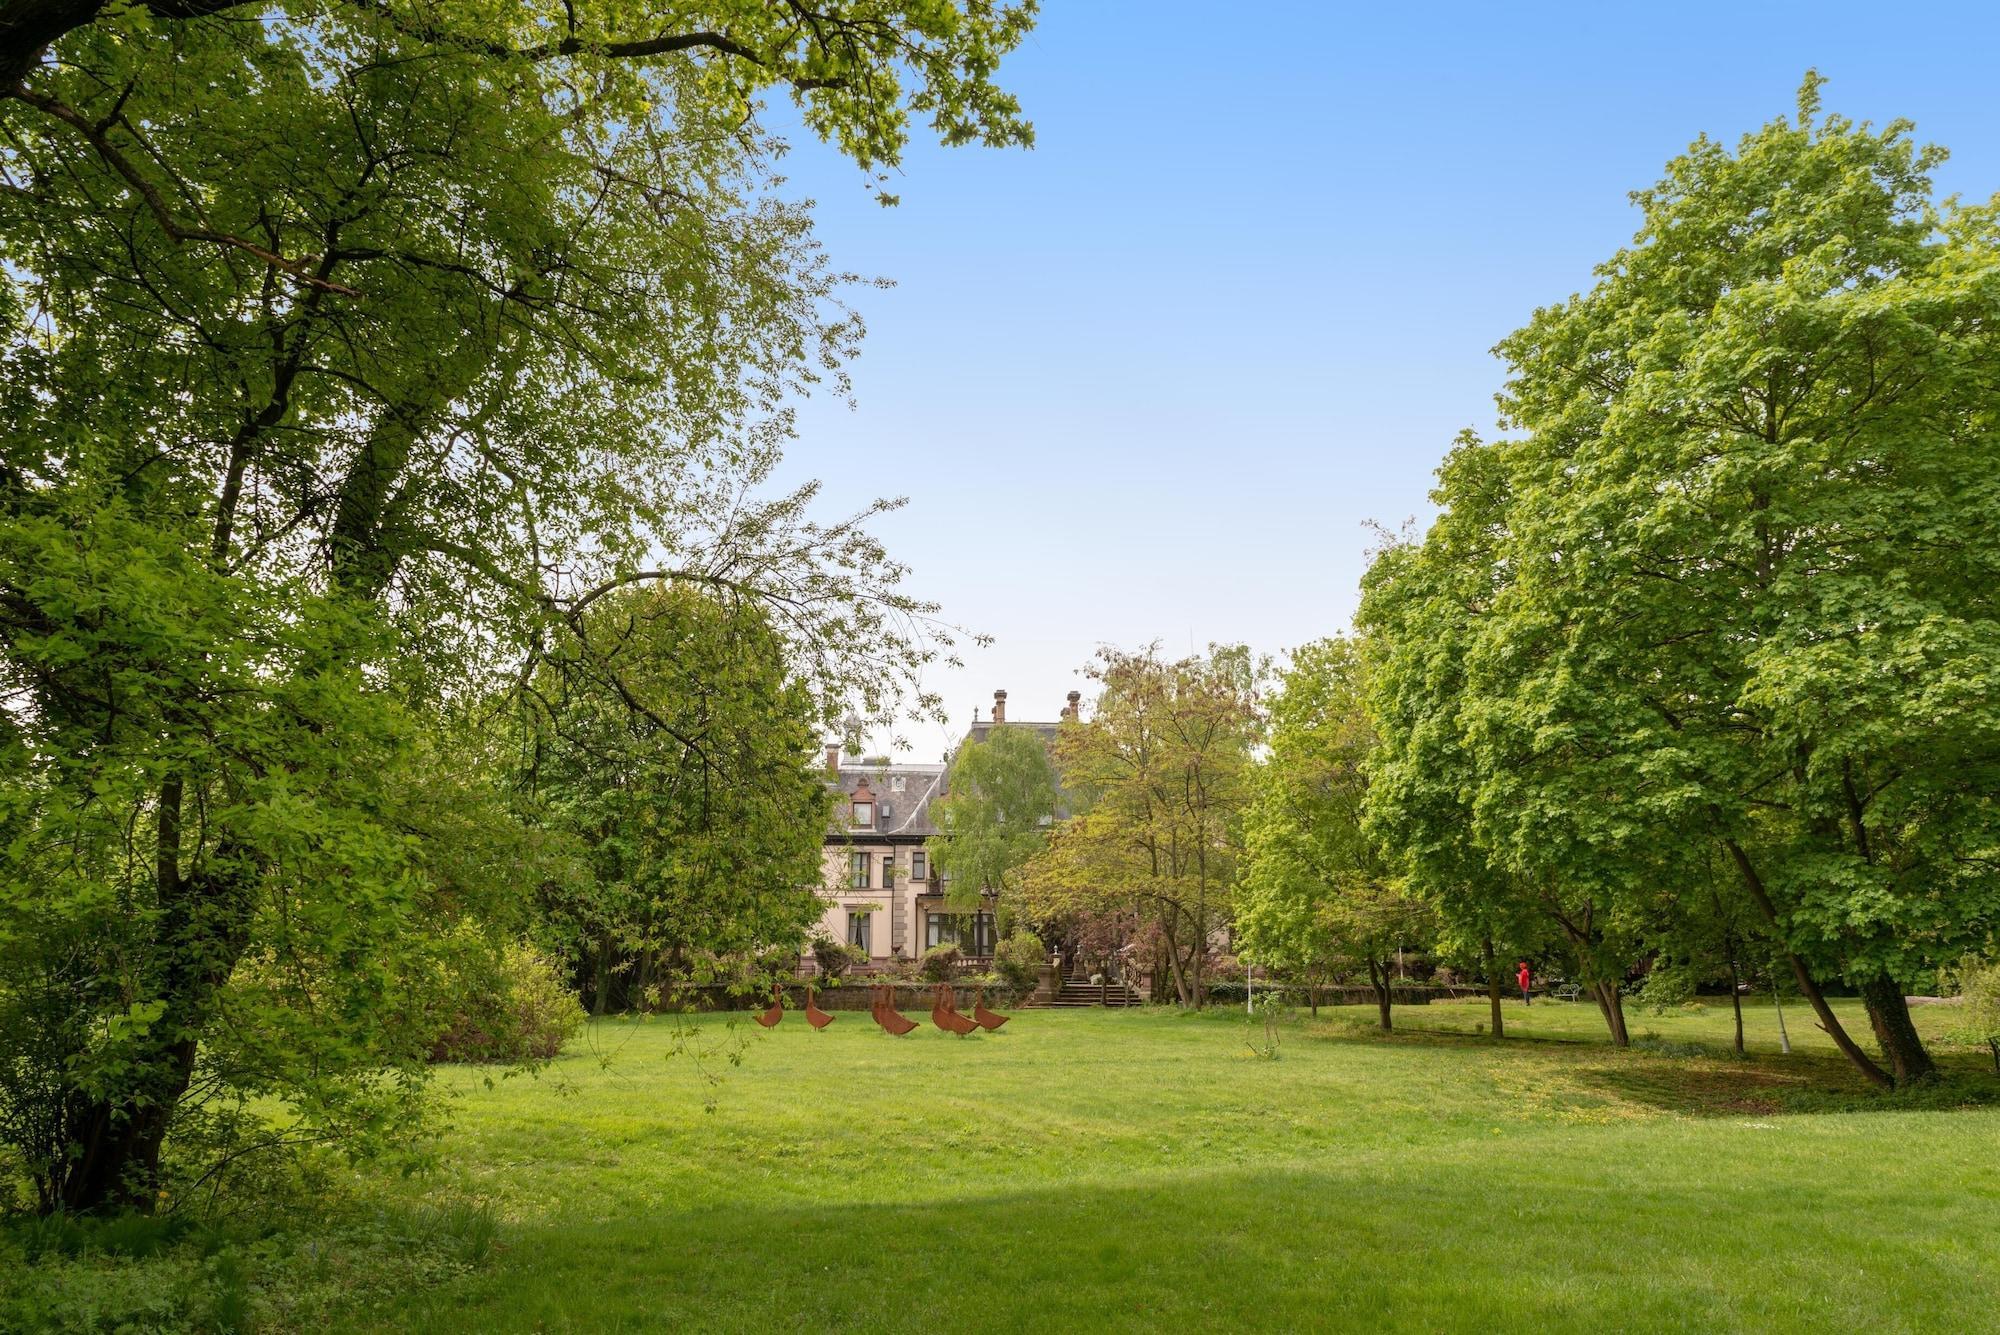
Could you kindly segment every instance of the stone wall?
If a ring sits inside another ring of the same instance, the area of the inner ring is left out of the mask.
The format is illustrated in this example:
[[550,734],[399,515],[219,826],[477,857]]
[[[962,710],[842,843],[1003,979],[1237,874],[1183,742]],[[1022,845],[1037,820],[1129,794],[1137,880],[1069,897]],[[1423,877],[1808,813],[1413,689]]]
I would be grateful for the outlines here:
[[[679,988],[667,1010],[691,1009],[698,1012],[753,1011],[769,1006],[769,991],[751,997],[720,987]],[[819,1007],[826,1011],[868,1011],[872,1004],[871,987],[866,983],[820,988],[814,992]],[[934,984],[898,982],[896,986],[894,1006],[906,1012],[930,1011]],[[804,1011],[807,989],[803,984],[789,984],[783,989],[786,1009]],[[1018,1004],[1019,998],[1006,988],[986,988],[986,1004],[998,1008]],[[954,986],[955,1003],[960,1010],[970,1011],[982,989],[961,984]]]

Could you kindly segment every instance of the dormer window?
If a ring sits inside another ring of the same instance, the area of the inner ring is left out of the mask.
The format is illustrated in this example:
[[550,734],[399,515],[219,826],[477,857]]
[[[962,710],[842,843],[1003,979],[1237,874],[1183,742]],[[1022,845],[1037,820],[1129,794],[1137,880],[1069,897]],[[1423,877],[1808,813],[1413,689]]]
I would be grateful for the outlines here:
[[874,805],[870,802],[855,801],[851,807],[851,823],[858,827],[871,827],[874,823]]
[[875,797],[864,777],[850,798],[850,825],[857,828],[873,828],[876,823],[876,808]]

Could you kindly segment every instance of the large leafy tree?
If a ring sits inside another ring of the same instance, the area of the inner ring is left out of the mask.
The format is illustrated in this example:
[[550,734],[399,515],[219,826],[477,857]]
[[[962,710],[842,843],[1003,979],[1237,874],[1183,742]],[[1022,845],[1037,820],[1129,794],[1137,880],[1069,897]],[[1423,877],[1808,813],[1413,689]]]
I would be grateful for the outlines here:
[[519,780],[533,812],[577,846],[588,876],[554,886],[541,924],[592,979],[591,1002],[601,1013],[615,994],[641,1004],[662,980],[709,981],[717,964],[775,947],[797,948],[824,908],[815,891],[830,801],[815,756],[815,714],[810,693],[793,675],[761,604],[690,585],[632,587],[599,602],[580,623],[578,638],[549,654],[520,700],[524,729]]
[[1004,724],[994,727],[982,740],[965,746],[953,760],[948,794],[932,804],[931,814],[941,833],[927,843],[934,864],[945,876],[948,906],[960,910],[976,909],[983,894],[998,896],[1003,914],[1010,908],[1009,891],[1017,888],[1020,870],[1046,846],[1049,830],[1059,814],[1057,778],[1044,739],[1031,729]]
[[[1440,943],[1453,955],[1475,959],[1487,982],[1493,1036],[1505,1036],[1501,996],[1511,959],[1539,956],[1547,939],[1561,936],[1553,917],[1558,911],[1579,925],[1596,920],[1595,902],[1555,879],[1526,876],[1494,841],[1493,822],[1479,820],[1473,803],[1481,788],[1483,757],[1470,738],[1466,661],[1509,575],[1500,554],[1507,531],[1508,484],[1498,451],[1463,433],[1441,467],[1432,497],[1440,513],[1421,542],[1388,541],[1365,573],[1358,623],[1368,635],[1368,708],[1376,741],[1368,761],[1369,791],[1365,822],[1411,890],[1433,904],[1441,929]],[[1616,983],[1622,964],[1611,969],[1580,968],[1616,1040],[1621,1028]],[[1578,965],[1595,964],[1603,951],[1568,952]]]
[[[1939,153],[1913,146],[1903,123],[1878,130],[1819,113],[1817,79],[1807,80],[1796,121],[1774,121],[1730,150],[1702,139],[1638,200],[1645,220],[1637,241],[1602,266],[1592,291],[1545,310],[1500,346],[1513,371],[1501,406],[1518,439],[1463,449],[1447,467],[1435,550],[1395,554],[1372,581],[1369,617],[1394,650],[1381,704],[1392,755],[1383,773],[1409,848],[1428,857],[1456,793],[1483,856],[1551,902],[1576,948],[1614,964],[1653,923],[1685,939],[1704,904],[1726,917],[1707,870],[1719,857],[1784,951],[1796,982],[1841,1050],[1871,1079],[1919,1079],[1931,1068],[1903,1003],[1903,984],[1989,937],[2000,893],[1991,855],[2000,821],[1992,796],[2000,733],[1991,686],[2000,670],[2000,621],[1994,616],[1996,357],[1988,337],[2000,292],[1994,208],[1935,205],[1927,176]],[[1819,984],[1840,977],[1863,991],[1888,1072],[1842,1029]],[[1455,778],[1442,790],[1415,772],[1427,752]],[[1449,662],[1423,644],[1450,635]],[[1662,891],[1684,902],[1663,915]]]
[[1365,707],[1365,671],[1361,647],[1347,638],[1309,643],[1295,653],[1268,708],[1268,751],[1258,770],[1256,794],[1245,817],[1245,865],[1237,898],[1236,928],[1240,943],[1258,960],[1303,970],[1335,960],[1360,959],[1376,995],[1380,1026],[1390,1029],[1392,960],[1398,950],[1433,933],[1424,901],[1408,893],[1363,822],[1369,787],[1365,767],[1376,742]]
[[1131,913],[1156,930],[1166,971],[1182,1005],[1204,1005],[1207,956],[1229,923],[1241,852],[1243,815],[1252,795],[1253,752],[1263,728],[1257,693],[1266,667],[1241,646],[1214,646],[1207,655],[1167,661],[1155,648],[1133,653],[1105,649],[1093,674],[1102,686],[1091,721],[1062,729],[1054,758],[1076,813],[1056,828],[1046,849],[1026,869],[1024,896],[1037,917]]
[[[1028,129],[992,77],[1029,13],[982,4],[527,8],[439,5],[94,5],[13,0],[0,10],[0,320],[0,677],[7,863],[0,922],[10,960],[33,959],[62,1023],[8,1023],[9,1058],[18,1033],[75,1036],[48,1068],[37,1173],[51,1209],[154,1201],[162,1146],[222,1018],[296,1040],[262,1067],[263,1090],[324,1110],[338,1101],[305,1086],[330,1070],[377,1070],[405,1048],[392,1006],[351,1005],[345,1058],[321,1060],[333,991],[382,992],[427,923],[465,902],[443,897],[398,812],[413,788],[400,760],[443,708],[527,680],[551,645],[580,643],[593,609],[628,584],[672,580],[756,601],[819,712],[883,715],[940,646],[862,517],[822,526],[806,515],[810,494],[756,498],[789,427],[782,400],[839,373],[859,334],[801,210],[775,196],[758,90],[789,89],[809,126],[868,168],[895,163],[912,118],[927,118],[946,141],[1026,142]],[[242,990],[284,961],[292,986]]]
[[1937,207],[1928,174],[1942,153],[1913,145],[1903,122],[1876,129],[1819,113],[1818,79],[1807,79],[1796,120],[1771,123],[1730,150],[1701,140],[1638,198],[1646,219],[1637,242],[1606,263],[1592,292],[1545,311],[1500,347],[1514,369],[1502,408],[1527,437],[1513,453],[1516,499],[1508,625],[1531,628],[1539,662],[1507,671],[1518,723],[1591,759],[1623,791],[1631,829],[1702,831],[1721,843],[1747,890],[1803,966],[1859,986],[1896,1078],[1921,1078],[1931,1067],[1903,1003],[1903,983],[1985,938],[2000,902],[1991,856],[2000,822],[1992,795],[2000,757],[2000,628],[1994,578],[2000,557],[2000,426],[1993,409],[2000,359],[1988,334],[2000,307],[1995,209]]

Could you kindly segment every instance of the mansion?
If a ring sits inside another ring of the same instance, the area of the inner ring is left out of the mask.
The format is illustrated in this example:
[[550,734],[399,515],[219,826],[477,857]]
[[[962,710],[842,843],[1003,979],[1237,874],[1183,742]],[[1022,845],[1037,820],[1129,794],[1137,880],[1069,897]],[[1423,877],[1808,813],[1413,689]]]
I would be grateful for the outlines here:
[[[997,943],[995,916],[990,906],[974,913],[950,913],[945,910],[942,884],[928,857],[925,841],[939,832],[931,817],[931,805],[948,791],[950,764],[844,759],[837,744],[827,746],[828,783],[835,793],[834,814],[824,841],[821,893],[827,905],[818,931],[866,951],[873,966],[918,958],[933,945],[957,944],[968,957],[990,958]],[[980,741],[999,723],[1030,729],[1052,742],[1061,722],[1014,722],[1006,717],[1006,691],[996,690],[991,720],[975,722],[961,746]],[[1076,718],[1081,693],[1071,691],[1061,718]]]

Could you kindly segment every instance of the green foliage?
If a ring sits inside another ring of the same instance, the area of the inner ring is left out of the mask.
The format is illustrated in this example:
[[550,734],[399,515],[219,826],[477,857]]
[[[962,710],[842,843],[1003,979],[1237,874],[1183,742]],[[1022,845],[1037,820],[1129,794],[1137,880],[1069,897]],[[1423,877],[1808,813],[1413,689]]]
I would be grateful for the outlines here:
[[1032,932],[1017,930],[995,946],[994,968],[1009,987],[1018,992],[1030,990],[1039,984],[1042,969],[1046,967],[1051,955],[1043,941]]
[[[1878,129],[1819,113],[1817,77],[1802,90],[1798,119],[1773,121],[1731,149],[1702,138],[1635,199],[1644,215],[1637,240],[1602,264],[1592,290],[1541,311],[1497,349],[1511,369],[1501,408],[1510,439],[1488,445],[1466,436],[1440,473],[1439,518],[1422,544],[1391,547],[1371,572],[1361,620],[1386,646],[1375,715],[1384,739],[1379,820],[1415,877],[1464,908],[1452,915],[1504,935],[1532,904],[1558,927],[1584,978],[1614,980],[1662,927],[1682,946],[1730,950],[1743,934],[1698,927],[1713,913],[1730,916],[1715,881],[1725,875],[1805,975],[1843,979],[1865,990],[1899,1078],[1921,1078],[1930,1064],[1909,1024],[1899,979],[1921,977],[1978,944],[2000,905],[2000,880],[1985,853],[2000,835],[1999,677],[2000,423],[1986,407],[2000,358],[1981,331],[2000,315],[2000,211],[1935,201],[1929,176],[1942,151],[1914,146],[1902,121]],[[1881,1075],[1853,1043],[1849,1058]],[[1466,894],[1447,889],[1459,865]]]
[[940,833],[926,842],[931,860],[945,880],[948,907],[968,911],[978,907],[984,894],[1005,896],[1020,869],[1046,846],[1049,827],[1057,814],[1058,786],[1045,743],[1033,730],[1003,724],[993,728],[983,740],[964,746],[953,759],[948,791],[929,808]]
[[1304,977],[1344,961],[1363,960],[1377,967],[1400,947],[1426,939],[1431,929],[1423,903],[1405,893],[1362,823],[1368,791],[1365,764],[1376,741],[1364,708],[1365,674],[1361,649],[1350,640],[1317,641],[1298,650],[1269,706],[1268,752],[1257,772],[1257,793],[1245,820],[1247,856],[1237,911],[1238,936],[1246,956],[1291,977]]
[[1636,997],[1654,1016],[1664,1015],[1695,999],[1698,980],[1688,969],[1659,961],[1649,972]]
[[[1487,974],[1522,956],[1539,955],[1561,916],[1580,922],[1586,896],[1564,882],[1530,883],[1515,872],[1475,818],[1474,804],[1484,758],[1470,742],[1466,656],[1483,630],[1495,591],[1506,576],[1495,545],[1504,536],[1509,487],[1494,455],[1467,432],[1441,464],[1433,497],[1442,509],[1422,543],[1392,542],[1377,554],[1365,576],[1357,624],[1366,632],[1368,711],[1377,742],[1366,763],[1369,785],[1364,824],[1411,891],[1433,904],[1440,918],[1440,947],[1448,956]],[[1614,975],[1624,966],[1590,959]]]
[[788,945],[797,951],[824,909],[816,893],[829,798],[816,759],[811,694],[792,676],[782,642],[758,603],[675,583],[628,588],[606,596],[578,623],[575,637],[545,657],[526,711],[519,783],[534,800],[539,819],[574,843],[585,875],[544,899],[542,918],[569,957],[588,963],[598,995],[616,991],[635,1004],[666,974],[676,982],[717,982],[717,965],[742,953]]
[[[726,730],[857,710],[885,719],[949,640],[866,525],[882,506],[830,525],[809,518],[812,490],[761,496],[790,428],[787,399],[842,377],[860,332],[802,208],[779,199],[758,93],[789,89],[809,129],[868,170],[897,163],[915,117],[948,142],[1026,143],[1030,131],[994,75],[1031,23],[1033,7],[853,1],[797,15],[748,2],[670,16],[615,1],[550,15],[397,1],[381,6],[32,6],[0,33],[0,122],[9,185],[0,194],[0,693],[0,1133],[26,1161],[43,1209],[156,1205],[179,1139],[219,1148],[274,1109],[288,1137],[341,1139],[359,1154],[407,1141],[418,1119],[444,941],[464,921],[497,940],[528,929],[538,894],[563,945],[587,919],[647,944],[796,937],[795,829],[805,818],[805,784],[773,782],[765,820],[748,789],[691,797],[702,766],[662,743],[639,757],[662,802],[596,800],[579,754],[538,751],[548,734],[505,723],[560,683],[586,683],[582,734],[608,739],[637,583],[708,591],[720,620],[685,615],[703,677],[654,675],[685,708],[670,715],[635,692],[627,735],[684,731],[715,700]],[[696,732],[747,786],[788,734]],[[736,634],[741,667],[713,649]],[[715,832],[741,820],[740,848]]]
[[[327,605],[298,622],[271,606],[200,604],[215,584],[204,572],[149,566],[149,553],[169,562],[168,544],[118,523],[131,542],[129,560],[99,567],[83,545],[76,561],[40,560],[40,575],[14,574],[47,608],[48,630],[17,641],[12,667],[36,665],[47,695],[16,716],[21,763],[0,777],[0,799],[15,832],[0,854],[0,1043],[0,1129],[24,1160],[44,1210],[105,1194],[150,1202],[158,1185],[156,1158],[136,1183],[104,1162],[131,1129],[150,1140],[177,1118],[215,1128],[260,1096],[291,1104],[296,1138],[349,1137],[357,1150],[391,1135],[420,1105],[406,1090],[429,1035],[384,1020],[425,1011],[435,942],[423,926],[451,912],[417,871],[413,846],[393,825],[401,790],[414,776],[407,714],[336,657],[372,645],[366,624]],[[190,1085],[209,1090],[207,1099],[180,1106]]]
[[836,940],[828,936],[822,935],[814,938],[811,947],[820,974],[830,982],[836,982],[843,977],[853,968],[868,961],[868,955],[859,948]]
[[1213,938],[1229,921],[1242,844],[1242,821],[1251,794],[1254,751],[1263,729],[1257,696],[1269,666],[1243,646],[1213,645],[1206,655],[1164,660],[1156,644],[1136,653],[1104,649],[1092,674],[1103,686],[1089,722],[1063,728],[1056,744],[1056,761],[1076,813],[1053,831],[1048,846],[1025,870],[1022,899],[1035,919],[1114,922],[1136,919],[1151,925],[1181,1004],[1198,1007],[1205,999],[1207,962]]
[[1274,995],[1255,1003],[1260,1015],[1246,1019],[1246,1045],[1253,1056],[1266,1061],[1280,1060],[1281,1039],[1278,1022],[1278,1008]]
[[1994,837],[2000,815],[1966,780],[2000,764],[1994,696],[1981,688],[2000,662],[2000,618],[1992,598],[2000,427],[1976,401],[1999,364],[1988,342],[1963,334],[2000,310],[1993,209],[1937,210],[1928,174],[1942,153],[1913,146],[1902,122],[1876,130],[1817,113],[1810,83],[1797,122],[1774,121],[1731,152],[1702,140],[1638,198],[1646,219],[1637,245],[1615,256],[1590,294],[1544,311],[1500,348],[1514,369],[1503,409],[1527,437],[1504,450],[1516,495],[1510,550],[1521,577],[1500,599],[1505,619],[1473,665],[1495,668],[1494,740],[1520,738],[1536,788],[1521,793],[1525,814],[1562,800],[1577,850],[1622,878],[1691,822],[1737,842],[1761,862],[1790,944],[1826,969],[1859,982],[1878,971],[1907,976],[1955,955],[2000,884],[1966,855]]
[[1963,1042],[1990,1043],[2000,1039],[2000,962],[1967,957],[1955,972],[1963,1009],[1956,1027],[1957,1035]]
[[921,957],[919,971],[921,978],[931,982],[951,982],[957,977],[957,967],[964,956],[957,945],[947,943],[928,948]]
[[579,1030],[587,1016],[552,959],[526,944],[514,943],[495,955],[474,945],[457,964],[442,994],[448,1011],[428,1056],[432,1062],[498,1062],[524,1064],[548,1062],[559,1054],[564,1044]]

